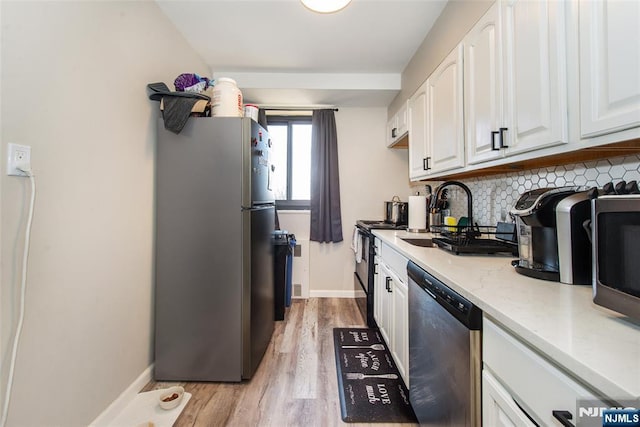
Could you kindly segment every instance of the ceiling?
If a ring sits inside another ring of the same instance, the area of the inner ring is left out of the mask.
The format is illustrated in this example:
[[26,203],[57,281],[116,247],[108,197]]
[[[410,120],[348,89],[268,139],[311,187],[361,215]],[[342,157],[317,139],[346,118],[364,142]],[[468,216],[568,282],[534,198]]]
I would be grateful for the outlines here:
[[354,0],[343,10],[334,14],[319,14],[309,11],[297,0],[156,0],[163,12],[211,68],[212,77],[231,77],[236,79],[246,102],[272,106],[309,106],[324,105],[347,106],[387,106],[400,90],[401,74],[444,7],[446,0]]

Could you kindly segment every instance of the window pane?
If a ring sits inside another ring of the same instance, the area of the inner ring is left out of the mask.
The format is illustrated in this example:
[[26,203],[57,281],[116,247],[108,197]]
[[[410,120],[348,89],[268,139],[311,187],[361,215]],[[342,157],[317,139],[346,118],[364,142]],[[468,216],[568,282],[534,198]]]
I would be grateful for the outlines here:
[[272,187],[274,194],[276,200],[287,200],[287,139],[288,125],[269,125],[268,129],[272,142],[271,161],[275,168],[272,178],[273,178]]
[[310,192],[311,138],[311,124],[293,124],[292,129],[292,184],[291,200],[310,200]]

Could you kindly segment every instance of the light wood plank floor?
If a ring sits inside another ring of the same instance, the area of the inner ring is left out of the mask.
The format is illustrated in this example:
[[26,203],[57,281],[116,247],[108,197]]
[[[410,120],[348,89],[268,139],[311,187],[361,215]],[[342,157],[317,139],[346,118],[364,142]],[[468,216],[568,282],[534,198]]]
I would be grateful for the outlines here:
[[353,299],[325,298],[312,298],[307,300],[294,300],[284,322],[277,322],[271,342],[257,371],[251,380],[240,383],[184,383],[150,382],[143,391],[166,387],[177,384],[183,385],[193,396],[176,422],[175,427],[195,426],[199,427],[220,426],[358,426],[408,426],[413,424],[348,424],[341,421],[332,332],[333,327],[364,326],[365,323]]

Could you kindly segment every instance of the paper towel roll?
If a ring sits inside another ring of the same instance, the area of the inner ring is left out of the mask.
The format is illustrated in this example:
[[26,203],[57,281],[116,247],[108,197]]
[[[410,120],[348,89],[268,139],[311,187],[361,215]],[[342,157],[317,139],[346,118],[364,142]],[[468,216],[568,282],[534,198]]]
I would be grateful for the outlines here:
[[426,231],[426,196],[409,196],[408,231]]

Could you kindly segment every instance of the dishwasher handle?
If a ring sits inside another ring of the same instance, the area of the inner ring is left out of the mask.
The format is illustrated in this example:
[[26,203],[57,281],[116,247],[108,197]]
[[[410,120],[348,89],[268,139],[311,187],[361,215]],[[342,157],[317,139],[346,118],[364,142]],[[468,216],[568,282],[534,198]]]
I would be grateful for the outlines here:
[[433,299],[437,301],[437,296],[430,291],[430,290],[426,288],[422,288],[426,293],[430,295]]

